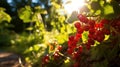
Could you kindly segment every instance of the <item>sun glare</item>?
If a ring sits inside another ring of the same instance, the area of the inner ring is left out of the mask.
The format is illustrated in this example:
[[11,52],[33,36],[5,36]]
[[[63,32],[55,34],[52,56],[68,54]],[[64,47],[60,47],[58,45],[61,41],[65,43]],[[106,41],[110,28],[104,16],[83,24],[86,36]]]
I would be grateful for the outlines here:
[[84,5],[85,5],[85,4],[84,0],[68,0],[68,2],[64,4],[64,6],[66,13],[70,14],[74,11],[79,11],[80,8]]

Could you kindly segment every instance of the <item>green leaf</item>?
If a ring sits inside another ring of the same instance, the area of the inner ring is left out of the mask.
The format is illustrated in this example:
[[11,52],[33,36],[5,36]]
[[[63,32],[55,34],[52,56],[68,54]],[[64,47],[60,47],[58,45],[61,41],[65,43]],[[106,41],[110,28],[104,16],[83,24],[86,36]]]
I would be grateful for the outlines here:
[[107,15],[115,13],[114,12],[113,7],[111,5],[108,5],[104,6],[104,14]]
[[41,13],[34,13],[32,16],[32,21],[37,22],[42,22],[42,18],[40,14]]
[[95,15],[100,15],[101,14],[101,10],[97,10],[95,13]]
[[28,30],[30,31],[33,30],[33,27],[29,27],[25,29]]
[[72,63],[71,60],[72,62],[71,58],[70,60],[68,56],[67,59],[64,60],[64,62],[61,67],[70,67]]
[[54,2],[51,2],[52,5],[57,9],[61,8],[60,7],[60,5]]
[[88,40],[88,34],[89,32],[88,31],[84,31],[82,34],[82,41],[85,42]]
[[10,15],[5,12],[4,13],[5,9],[0,7],[0,23],[4,21],[10,22],[11,20],[11,19]]
[[47,11],[41,7],[39,6],[37,6],[34,8],[36,10],[34,11],[42,14],[47,14]]
[[103,40],[108,40],[110,36],[111,35],[105,35],[105,39]]
[[32,11],[30,6],[25,6],[25,8],[21,8],[18,12],[19,17],[22,21],[23,19],[23,22],[28,23],[26,22],[31,22],[32,20],[31,16],[32,18]]
[[37,44],[33,46],[33,50],[35,51],[38,51],[40,48],[39,44]]

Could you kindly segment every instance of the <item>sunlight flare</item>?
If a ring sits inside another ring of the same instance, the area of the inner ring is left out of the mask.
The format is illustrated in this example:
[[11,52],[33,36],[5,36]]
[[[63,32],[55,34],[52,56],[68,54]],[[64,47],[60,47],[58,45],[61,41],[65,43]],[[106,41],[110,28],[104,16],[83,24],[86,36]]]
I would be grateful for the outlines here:
[[74,11],[79,11],[80,8],[84,5],[85,5],[85,4],[84,0],[68,0],[64,5],[64,6],[66,13],[70,14]]

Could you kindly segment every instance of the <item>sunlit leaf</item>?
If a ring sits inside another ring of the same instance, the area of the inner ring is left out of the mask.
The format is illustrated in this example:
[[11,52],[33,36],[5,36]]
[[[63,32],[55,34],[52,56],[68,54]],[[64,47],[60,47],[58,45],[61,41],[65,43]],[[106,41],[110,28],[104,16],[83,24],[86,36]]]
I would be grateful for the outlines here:
[[11,19],[10,15],[5,12],[4,13],[5,9],[0,7],[0,24],[3,20],[4,21],[10,22],[11,20]]
[[101,14],[101,10],[97,10],[95,13],[95,15],[100,15]]
[[33,27],[29,27],[25,29],[28,30],[30,31],[33,30]]
[[23,22],[28,23],[26,22],[31,22],[32,20],[31,21],[32,17],[31,19],[32,13],[32,11],[30,6],[26,6],[25,8],[21,8],[18,12],[19,18],[23,20]]
[[29,57],[25,57],[25,61],[30,63],[31,61]]
[[66,58],[68,59],[64,60],[64,64],[60,67],[70,67],[71,63],[71,61],[69,57]]
[[110,36],[111,35],[105,35],[105,39],[103,40],[108,40]]
[[30,47],[23,52],[25,53],[29,53],[29,52],[33,51],[33,47]]
[[110,14],[114,14],[114,11],[112,6],[111,5],[107,5],[105,6],[104,7],[104,14],[106,15]]
[[88,31],[84,31],[82,34],[82,41],[85,42],[88,40]]
[[54,2],[50,3],[56,8],[59,9],[60,7],[60,5]]
[[33,46],[33,49],[36,51],[38,51],[40,48],[41,47],[37,44]]

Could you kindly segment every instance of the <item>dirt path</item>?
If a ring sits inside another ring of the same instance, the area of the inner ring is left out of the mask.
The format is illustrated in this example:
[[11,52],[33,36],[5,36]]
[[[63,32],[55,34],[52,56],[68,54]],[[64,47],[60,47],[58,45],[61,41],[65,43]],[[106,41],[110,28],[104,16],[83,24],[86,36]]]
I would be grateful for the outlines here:
[[21,61],[21,57],[18,55],[13,53],[7,52],[0,52],[0,67],[24,67],[22,62]]

